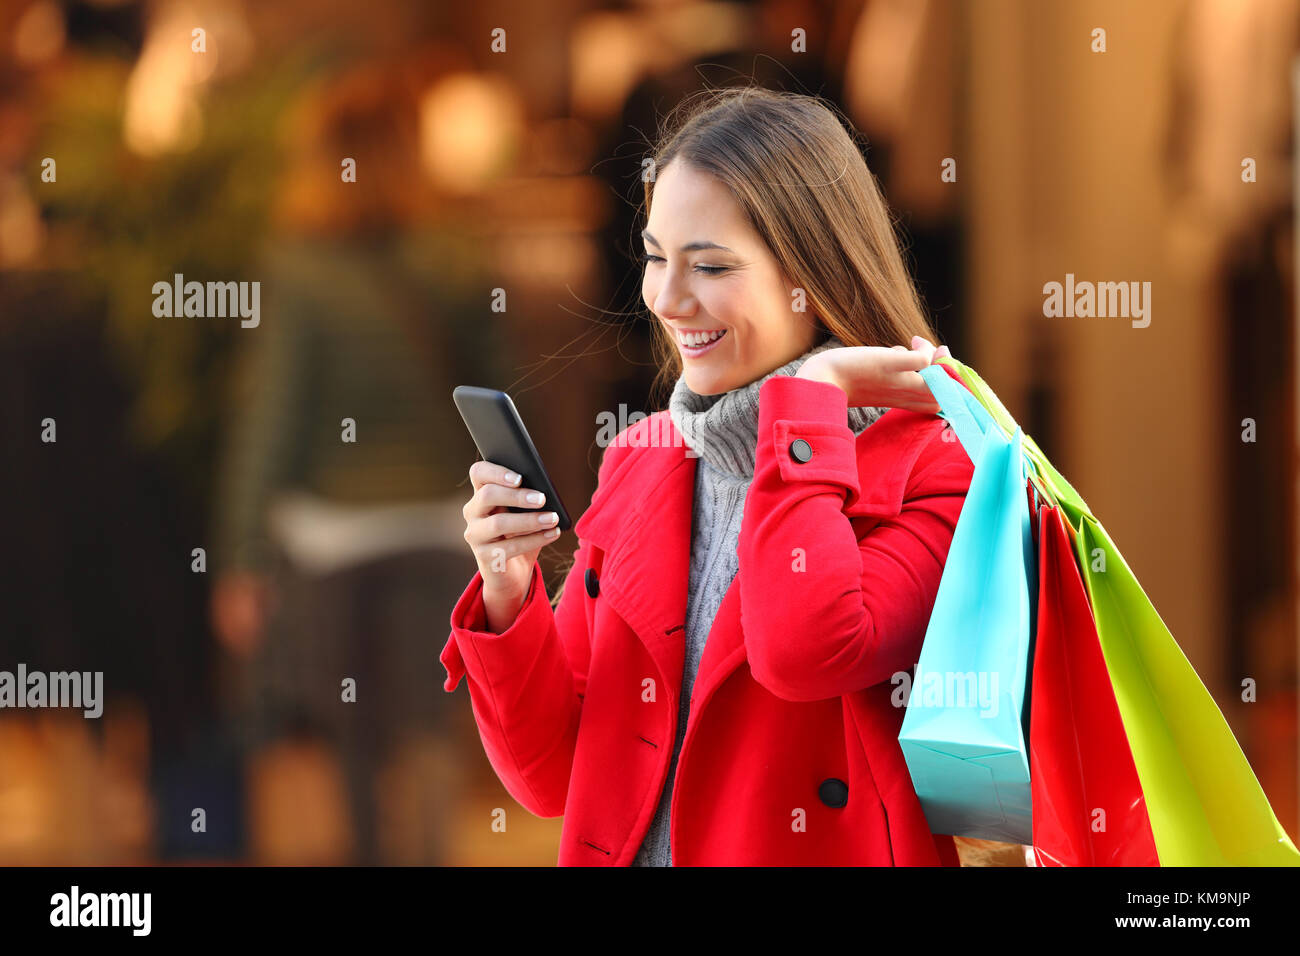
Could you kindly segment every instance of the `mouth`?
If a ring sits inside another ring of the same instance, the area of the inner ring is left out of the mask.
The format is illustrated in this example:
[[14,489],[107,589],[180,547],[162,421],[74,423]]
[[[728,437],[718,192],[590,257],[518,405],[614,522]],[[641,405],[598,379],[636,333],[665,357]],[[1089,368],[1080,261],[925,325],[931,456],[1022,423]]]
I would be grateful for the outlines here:
[[687,357],[694,358],[700,357],[712,350],[724,339],[728,329],[717,329],[697,332],[685,332],[681,330],[673,330],[673,334],[681,352]]

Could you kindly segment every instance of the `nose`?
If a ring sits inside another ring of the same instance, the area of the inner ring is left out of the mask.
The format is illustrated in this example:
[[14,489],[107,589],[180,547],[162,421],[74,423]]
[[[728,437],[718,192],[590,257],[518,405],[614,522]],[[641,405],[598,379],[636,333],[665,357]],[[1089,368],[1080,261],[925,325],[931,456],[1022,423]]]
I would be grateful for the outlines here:
[[660,283],[651,303],[652,311],[663,320],[668,321],[678,319],[689,318],[694,315],[698,303],[690,293],[684,280],[677,277],[666,269],[665,275]]

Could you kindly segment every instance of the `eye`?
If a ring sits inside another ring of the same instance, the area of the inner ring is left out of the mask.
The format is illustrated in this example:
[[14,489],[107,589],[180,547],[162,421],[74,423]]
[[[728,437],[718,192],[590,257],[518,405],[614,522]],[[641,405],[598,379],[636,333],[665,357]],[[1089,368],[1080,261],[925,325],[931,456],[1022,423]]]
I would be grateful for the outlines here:
[[[707,275],[717,275],[723,272],[727,271],[727,267],[723,267],[705,266],[701,265],[695,267],[696,271],[700,272]],[[653,262],[664,262],[663,258],[652,254],[643,252],[639,257],[641,262],[647,264]]]

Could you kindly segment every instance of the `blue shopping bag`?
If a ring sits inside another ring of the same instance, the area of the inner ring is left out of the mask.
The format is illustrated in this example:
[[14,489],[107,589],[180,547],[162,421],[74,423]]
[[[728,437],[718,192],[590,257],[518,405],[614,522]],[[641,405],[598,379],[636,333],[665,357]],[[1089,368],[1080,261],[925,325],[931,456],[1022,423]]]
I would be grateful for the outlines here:
[[976,468],[955,530],[909,695],[898,739],[931,832],[1026,844],[1032,843],[1030,781],[1027,748],[1028,690],[1037,589],[1036,558],[1026,487],[1028,471],[1019,427],[1009,439],[979,402],[937,365],[920,372]]

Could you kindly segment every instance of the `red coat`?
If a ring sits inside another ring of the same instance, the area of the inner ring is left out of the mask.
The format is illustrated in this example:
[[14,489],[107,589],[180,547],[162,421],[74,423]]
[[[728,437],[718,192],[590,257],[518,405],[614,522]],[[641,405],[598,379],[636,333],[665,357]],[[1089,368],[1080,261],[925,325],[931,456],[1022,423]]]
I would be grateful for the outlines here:
[[[959,865],[953,839],[930,833],[897,740],[904,710],[891,704],[891,675],[915,667],[973,465],[940,417],[893,408],[855,438],[847,423],[847,395],[833,384],[779,375],[761,386],[755,476],[745,501],[738,543],[739,569],[716,615],[700,661],[672,798],[670,847],[674,865]],[[683,670],[688,565],[696,464],[666,410],[629,426],[605,452],[591,504],[574,528],[580,543],[559,604],[552,612],[538,566],[518,618],[502,635],[486,632],[479,572],[451,612],[451,636],[441,654],[448,692],[466,675],[472,707],[488,758],[511,796],[538,817],[564,816],[558,865],[629,865],[644,838],[662,791],[674,743]]]

